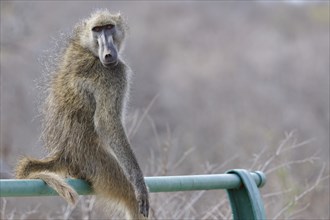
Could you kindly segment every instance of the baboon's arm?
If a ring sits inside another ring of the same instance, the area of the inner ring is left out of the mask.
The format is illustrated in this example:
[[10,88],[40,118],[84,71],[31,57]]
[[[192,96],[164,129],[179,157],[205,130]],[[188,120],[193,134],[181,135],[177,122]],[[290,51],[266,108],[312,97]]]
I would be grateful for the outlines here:
[[109,101],[110,96],[106,96],[102,98],[102,96],[97,96],[99,97],[95,97],[96,103],[96,109],[94,115],[94,120],[95,128],[98,134],[101,138],[109,153],[113,154],[129,180],[133,185],[136,197],[139,204],[139,210],[144,216],[148,216],[149,204],[148,192],[141,169],[140,168],[133,152],[131,148],[123,127],[122,122],[120,116],[121,112],[114,108]]
[[96,103],[96,109],[94,115],[94,122],[96,130],[98,134],[101,138],[105,146],[108,146],[108,152],[114,154],[119,163],[126,175],[133,185],[137,191],[137,193],[145,193],[142,191],[146,190],[146,189],[142,172],[139,166],[135,156],[131,148],[124,129],[122,123],[120,116],[121,114],[120,110],[115,108],[110,102],[108,98],[112,96],[101,96],[95,97]]

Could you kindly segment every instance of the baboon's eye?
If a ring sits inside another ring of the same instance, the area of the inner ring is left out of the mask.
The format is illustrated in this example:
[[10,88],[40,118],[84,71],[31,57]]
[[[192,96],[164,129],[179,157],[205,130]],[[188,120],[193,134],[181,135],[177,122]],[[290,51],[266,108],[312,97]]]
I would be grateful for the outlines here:
[[107,29],[111,29],[115,26],[111,24],[107,25],[106,26]]
[[97,32],[99,32],[103,29],[101,27],[97,26],[95,27],[94,28],[93,26],[92,31]]

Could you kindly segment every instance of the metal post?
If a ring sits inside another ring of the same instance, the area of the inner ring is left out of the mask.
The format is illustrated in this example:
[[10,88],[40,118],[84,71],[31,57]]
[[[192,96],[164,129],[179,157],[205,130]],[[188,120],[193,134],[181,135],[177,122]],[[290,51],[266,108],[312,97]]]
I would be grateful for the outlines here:
[[[249,172],[245,170],[237,169],[229,171],[225,174],[201,175],[179,176],[169,176],[145,177],[146,184],[148,185],[150,192],[154,193],[159,192],[170,192],[196,190],[205,190],[226,189],[228,194],[233,213],[234,220],[243,219],[265,219],[265,212],[258,188],[256,187],[262,187],[266,181],[265,175],[261,172]],[[11,197],[34,196],[54,196],[58,194],[43,181],[39,179],[20,180],[12,179],[0,180],[0,197]],[[67,182],[81,195],[86,195],[93,194],[92,188],[90,186],[86,181],[78,179],[67,179]]]
[[[169,192],[182,191],[199,190],[232,189],[237,188],[242,184],[240,177],[235,174],[214,174],[212,175],[199,175],[177,176],[167,176],[149,177],[145,177],[146,184],[148,185],[150,192]],[[9,197],[32,196],[51,196],[58,195],[56,192],[41,180],[35,179],[4,179],[0,181],[0,197]],[[78,179],[67,179],[67,182],[81,195],[85,195],[92,194],[92,190],[86,181]],[[253,171],[251,174],[253,180],[257,186],[261,186],[265,183],[265,178],[260,178],[260,175]]]
[[[261,197],[255,181],[251,174],[245,170],[241,169],[234,169],[236,170],[231,170],[226,173],[228,173],[237,175],[241,180],[240,186],[233,189],[227,189],[227,192],[230,202],[234,219],[234,220],[245,219],[256,219],[260,220],[262,219],[266,219],[265,211]],[[265,175],[260,172],[255,172],[258,174],[262,184],[265,184]]]

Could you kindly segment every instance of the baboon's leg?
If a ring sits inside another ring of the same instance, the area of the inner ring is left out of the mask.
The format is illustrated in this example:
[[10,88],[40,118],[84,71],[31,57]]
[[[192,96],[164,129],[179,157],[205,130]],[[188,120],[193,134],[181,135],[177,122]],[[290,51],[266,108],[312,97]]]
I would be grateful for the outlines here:
[[108,155],[101,164],[103,164],[102,168],[99,173],[99,177],[91,180],[93,188],[96,193],[97,194],[111,202],[120,204],[125,207],[120,207],[126,210],[125,214],[127,219],[146,219],[139,212],[139,206],[134,190],[133,186],[127,178],[119,164],[116,160],[112,155]]
[[16,168],[16,178],[22,179],[28,177],[30,173],[35,172],[48,171],[53,172],[57,171],[59,167],[59,163],[56,157],[51,157],[43,159],[37,160],[39,159],[27,158],[27,157],[20,160]]
[[41,179],[45,182],[51,187],[70,204],[74,205],[78,199],[78,194],[70,185],[65,182],[64,178],[55,173],[63,168],[59,162],[56,157],[50,158],[51,157],[39,160],[30,158],[24,158],[21,160],[19,162],[16,169],[16,177],[20,179],[25,179],[23,178],[32,179]]

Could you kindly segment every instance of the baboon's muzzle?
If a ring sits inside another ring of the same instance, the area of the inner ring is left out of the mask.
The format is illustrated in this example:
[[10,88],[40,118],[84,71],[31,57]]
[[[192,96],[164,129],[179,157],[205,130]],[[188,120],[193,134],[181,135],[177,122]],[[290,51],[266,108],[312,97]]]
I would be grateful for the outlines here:
[[103,65],[106,66],[112,65],[117,63],[118,57],[117,49],[116,48],[113,41],[113,37],[111,33],[110,33],[105,30],[103,30],[98,39],[99,47],[99,52],[98,50],[99,58],[100,60]]

